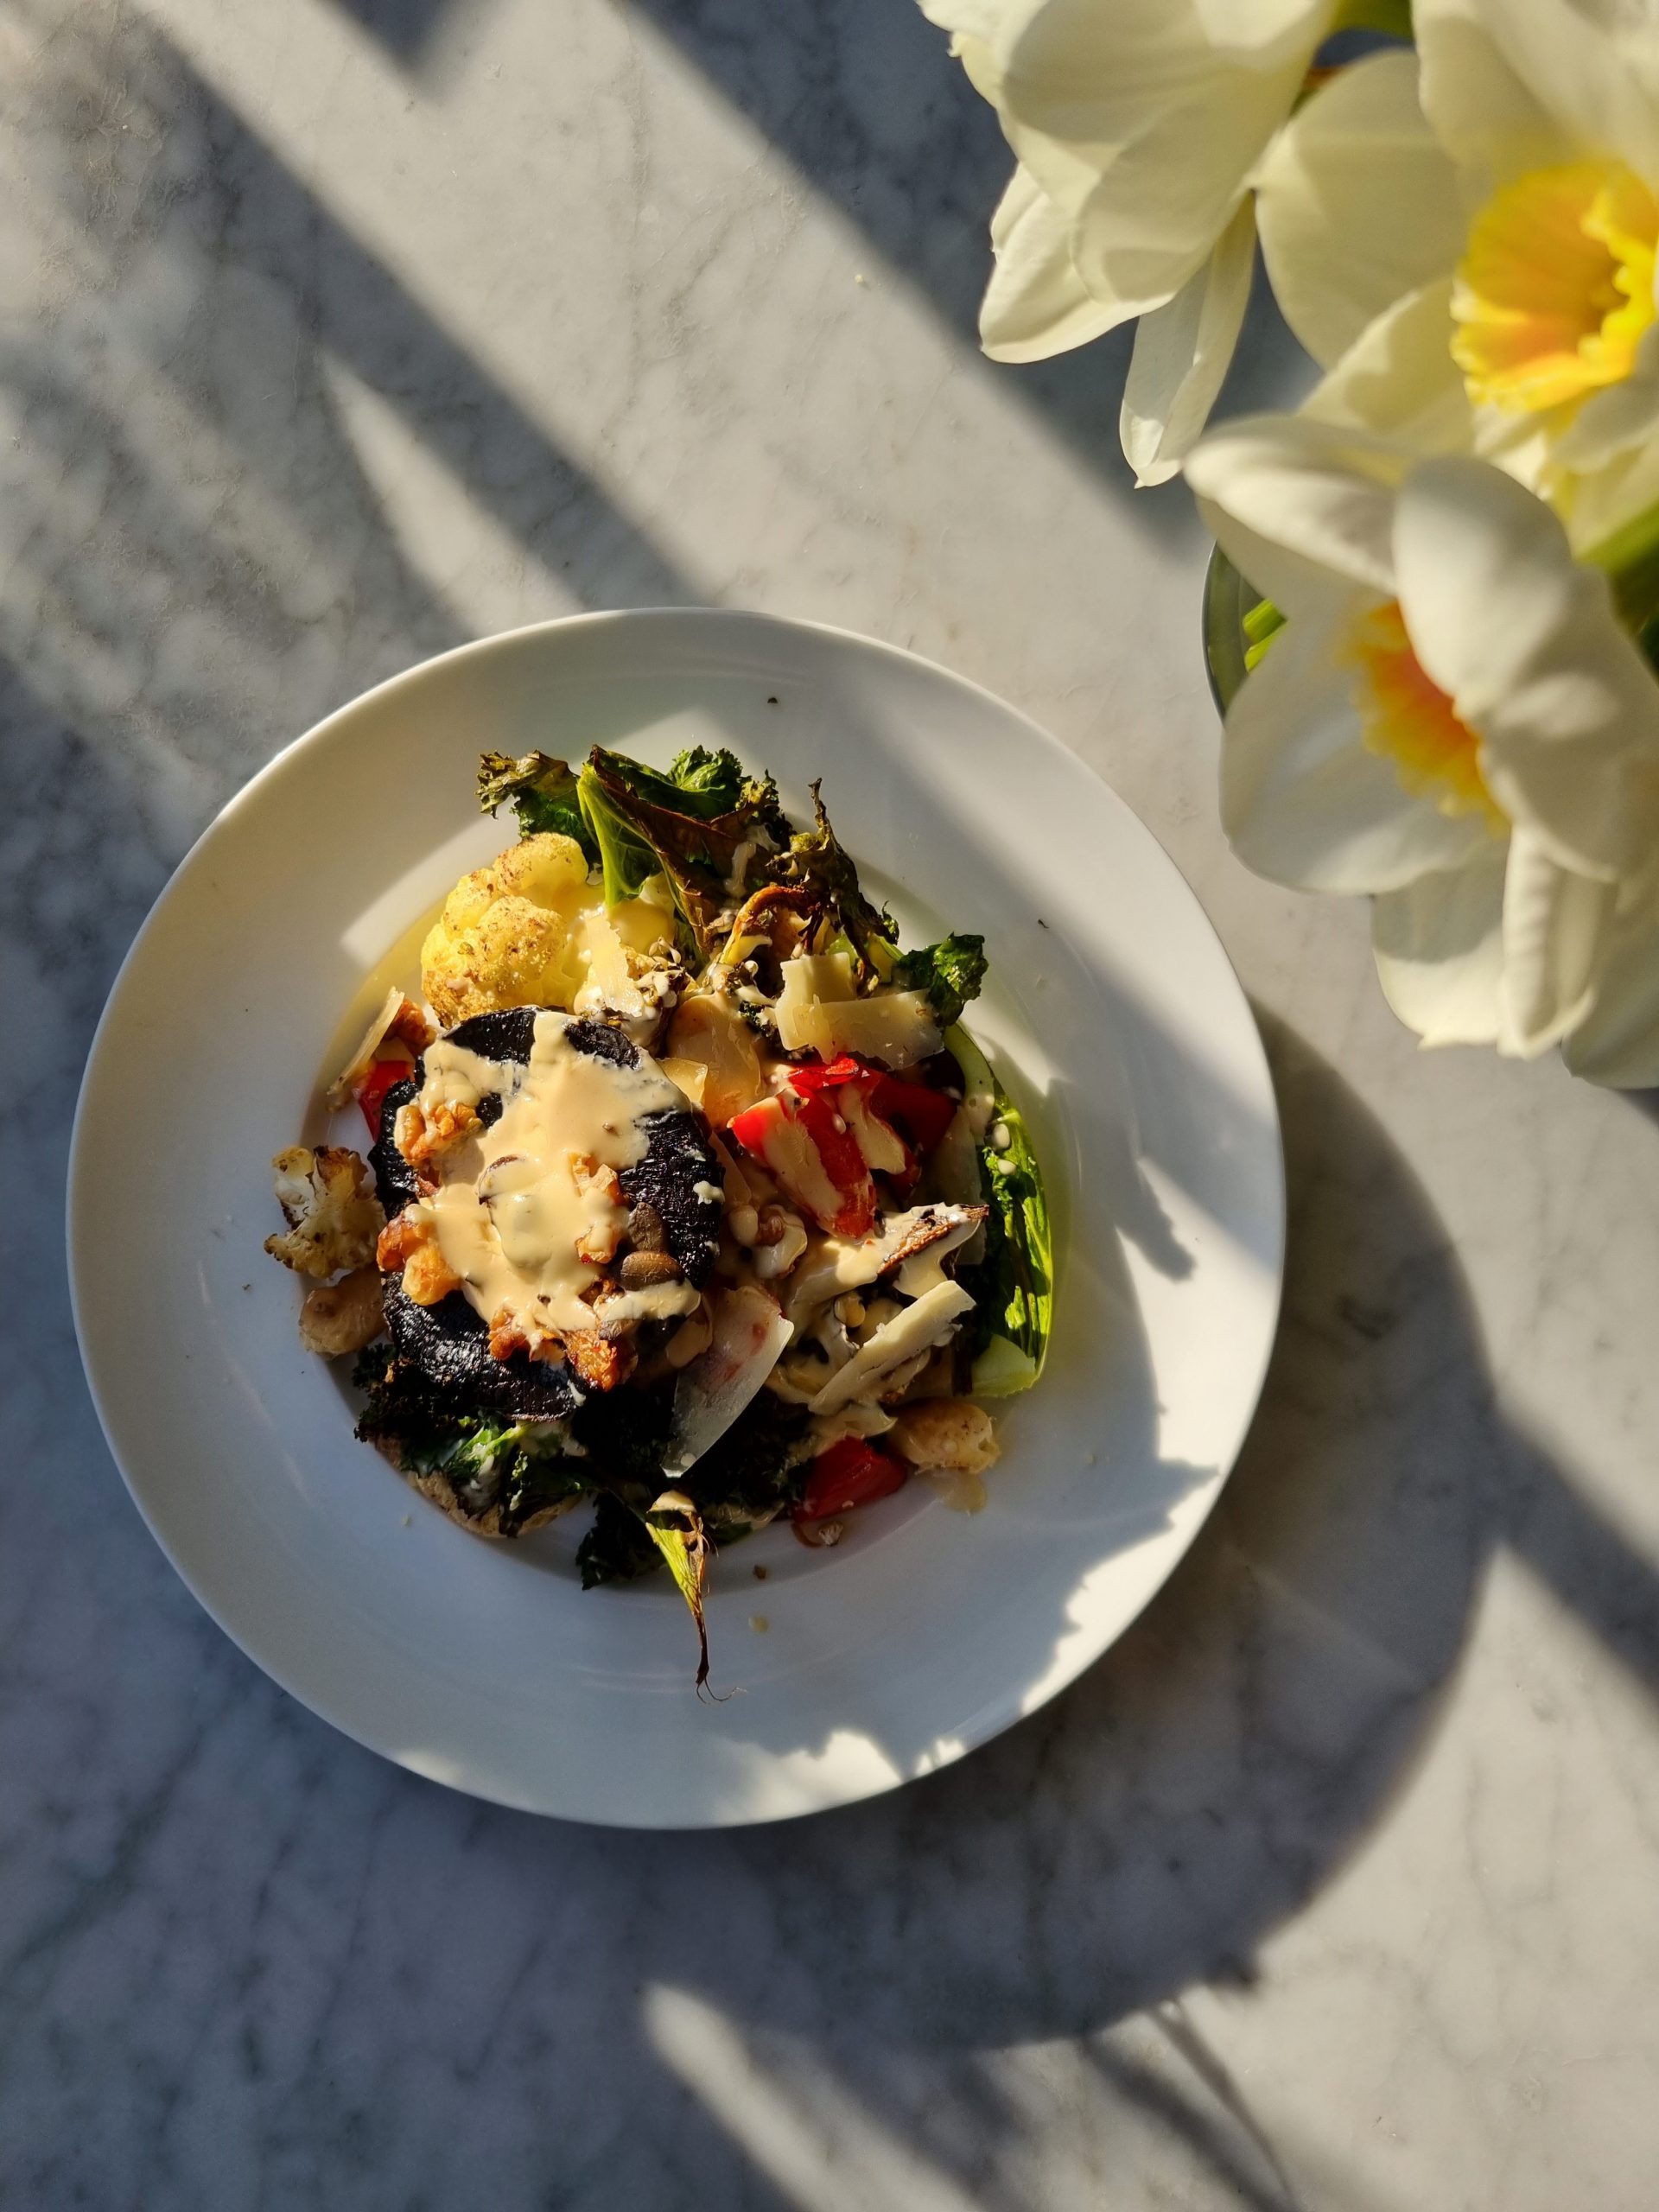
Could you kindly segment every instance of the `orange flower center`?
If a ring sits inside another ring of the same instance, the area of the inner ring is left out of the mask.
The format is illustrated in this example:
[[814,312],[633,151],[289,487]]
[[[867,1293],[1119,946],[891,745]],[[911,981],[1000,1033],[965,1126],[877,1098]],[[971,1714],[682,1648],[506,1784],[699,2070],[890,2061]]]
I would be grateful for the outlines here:
[[1425,672],[1411,645],[1398,601],[1390,601],[1360,616],[1351,633],[1342,658],[1357,670],[1355,698],[1367,749],[1390,762],[1402,788],[1412,796],[1427,798],[1447,817],[1481,813],[1495,834],[1506,834],[1509,823],[1490,793],[1479,765],[1479,737],[1458,716],[1450,696]]
[[1535,171],[1496,194],[1472,223],[1453,289],[1452,352],[1471,400],[1515,412],[1537,411],[1576,401],[1630,374],[1639,340],[1655,318],[1654,276],[1659,232],[1659,198],[1623,162],[1601,159]]

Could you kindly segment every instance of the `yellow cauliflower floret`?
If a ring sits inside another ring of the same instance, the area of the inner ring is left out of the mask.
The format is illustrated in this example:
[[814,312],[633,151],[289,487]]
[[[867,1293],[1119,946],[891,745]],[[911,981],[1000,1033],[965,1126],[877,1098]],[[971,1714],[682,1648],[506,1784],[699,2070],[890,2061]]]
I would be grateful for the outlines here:
[[450,893],[422,950],[423,993],[446,1029],[476,1014],[528,1004],[566,1005],[582,979],[575,925],[587,880],[587,861],[575,841],[553,833],[527,837],[488,866],[463,877]]
[[898,1414],[891,1438],[907,1459],[918,1467],[959,1473],[980,1473],[989,1468],[1000,1454],[992,1420],[980,1406],[958,1399],[935,1399],[905,1407]]
[[345,1270],[363,1268],[372,1257],[385,1217],[367,1164],[349,1147],[294,1146],[276,1155],[272,1162],[276,1195],[289,1229],[288,1235],[266,1238],[264,1250],[296,1271],[323,1281]]

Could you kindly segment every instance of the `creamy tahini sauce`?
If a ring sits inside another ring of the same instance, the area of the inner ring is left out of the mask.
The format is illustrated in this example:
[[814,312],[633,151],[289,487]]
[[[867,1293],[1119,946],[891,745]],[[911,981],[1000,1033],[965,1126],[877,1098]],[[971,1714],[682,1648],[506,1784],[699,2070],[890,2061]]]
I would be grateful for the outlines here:
[[620,1067],[576,1049],[567,1039],[567,1016],[545,1011],[537,1014],[529,1065],[493,1061],[444,1039],[429,1048],[418,1105],[428,1114],[442,1103],[477,1106],[485,1096],[499,1092],[504,1103],[500,1118],[443,1158],[440,1186],[428,1199],[442,1252],[474,1309],[489,1322],[505,1309],[531,1335],[593,1328],[599,1317],[582,1296],[602,1270],[576,1248],[607,1252],[621,1238],[627,1211],[607,1192],[607,1178],[592,1179],[592,1162],[620,1172],[639,1164],[648,1147],[642,1116],[684,1108],[684,1098],[646,1056],[634,1068]]

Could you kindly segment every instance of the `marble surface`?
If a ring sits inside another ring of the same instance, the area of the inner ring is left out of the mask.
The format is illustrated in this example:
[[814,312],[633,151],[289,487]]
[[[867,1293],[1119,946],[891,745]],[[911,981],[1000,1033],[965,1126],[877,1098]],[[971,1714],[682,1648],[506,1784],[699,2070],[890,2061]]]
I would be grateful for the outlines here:
[[[991,367],[971,343],[986,216],[1006,165],[991,124],[907,0],[0,0],[0,885],[9,1051],[0,1560],[0,2197],[5,2207],[532,2207],[915,2212],[1120,2207],[1639,2212],[1659,2159],[1659,1209],[1653,1107],[1474,1055],[1419,1056],[1379,1002],[1358,912],[1280,894],[1231,861],[1214,818],[1215,729],[1195,647],[1203,539],[1181,488],[1133,494],[1115,446],[1122,346],[1027,372]],[[950,1771],[866,1808],[730,1838],[606,1835],[481,1808],[359,1751],[270,1688],[201,1615],[144,1533],[112,1469],[80,1382],[62,1277],[60,1185],[78,1071],[105,989],[145,907],[200,825],[291,734],[376,678],[463,637],[579,607],[709,601],[828,619],[916,647],[982,679],[1054,728],[1140,810],[1198,888],[1262,1014],[1282,1091],[1294,1214],[1287,1318],[1260,1421],[1216,1520],[1143,1623],[1055,1707]],[[1294,391],[1290,348],[1259,318],[1228,404]]]

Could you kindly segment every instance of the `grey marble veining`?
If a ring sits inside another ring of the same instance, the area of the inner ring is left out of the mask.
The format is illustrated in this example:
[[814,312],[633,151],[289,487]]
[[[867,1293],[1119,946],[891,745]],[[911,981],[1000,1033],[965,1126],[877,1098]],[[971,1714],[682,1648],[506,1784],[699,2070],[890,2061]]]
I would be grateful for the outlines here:
[[[1013,372],[971,348],[984,219],[1004,166],[992,128],[909,1],[306,0],[236,10],[207,0],[0,0],[0,957],[9,1039],[0,1560],[0,2205],[121,2207],[892,2208],[1332,2207],[1344,2212],[1640,2212],[1653,2201],[1659,2024],[1659,1379],[1649,1342],[1659,1282],[1650,1107],[1474,1056],[1421,1057],[1379,1004],[1358,914],[1281,895],[1236,868],[1215,825],[1213,727],[1194,642],[1203,541],[1180,489],[1132,495],[1113,438],[1121,348]],[[1294,1213],[1286,1324],[1260,1419],[1215,1521],[1142,1623],[1056,1706],[952,1770],[880,1802],[773,1832],[692,1838],[608,1836],[474,1806],[360,1752],[269,1686],[196,1609],[127,1503],[79,1380],[60,1250],[63,1161],[78,1073],[104,993],[148,904],[197,830],[288,737],[376,678],[461,638],[574,607],[709,601],[840,620],[946,659],[1033,711],[1109,776],[1170,847],[1211,911],[1263,1015],[1282,1092]],[[1296,371],[1264,324],[1231,397],[1293,391]]]

